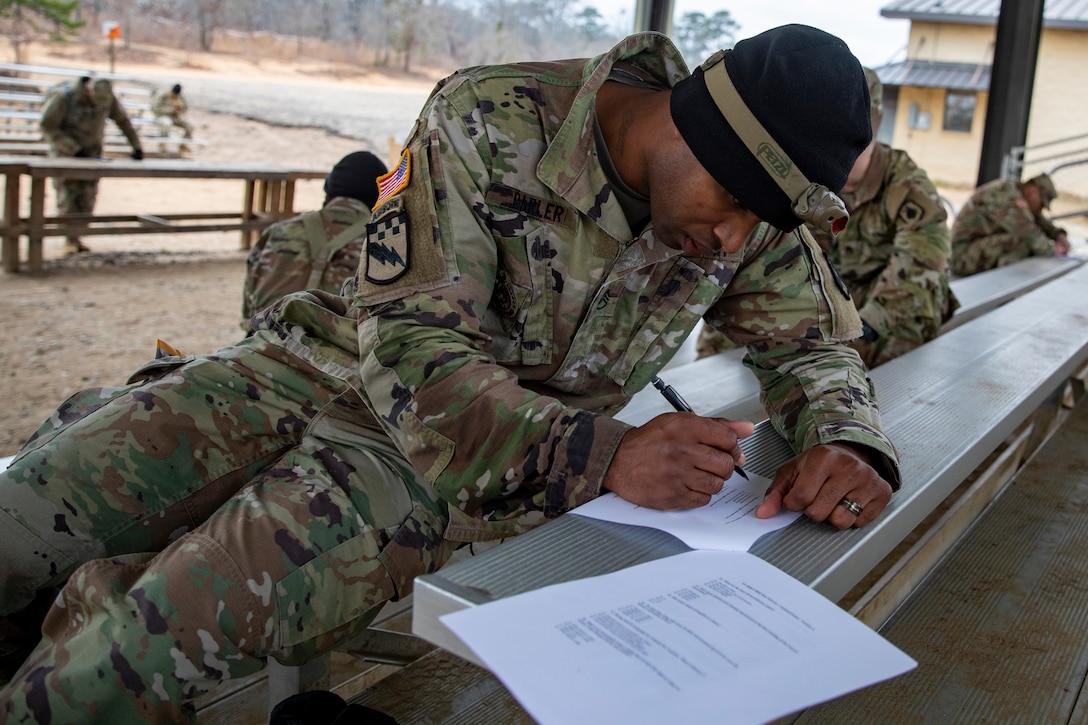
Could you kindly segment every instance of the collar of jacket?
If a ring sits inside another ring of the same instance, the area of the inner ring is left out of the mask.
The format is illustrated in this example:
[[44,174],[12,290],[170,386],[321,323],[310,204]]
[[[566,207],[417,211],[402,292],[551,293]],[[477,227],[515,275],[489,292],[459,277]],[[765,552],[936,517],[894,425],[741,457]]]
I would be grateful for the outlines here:
[[590,60],[584,65],[582,85],[569,112],[558,133],[542,157],[537,170],[540,179],[573,206],[596,220],[604,231],[622,243],[631,242],[631,232],[619,203],[612,195],[607,203],[603,205],[598,193],[608,182],[597,159],[593,129],[596,93],[607,79],[616,63],[625,61],[640,68],[669,88],[690,74],[682,57],[668,37],[655,31],[630,35],[606,53]]
[[873,151],[868,169],[859,187],[852,193],[842,193],[841,197],[846,205],[848,210],[851,214],[862,205],[876,198],[882,189],[885,173],[889,160],[891,149],[886,144],[877,143]]

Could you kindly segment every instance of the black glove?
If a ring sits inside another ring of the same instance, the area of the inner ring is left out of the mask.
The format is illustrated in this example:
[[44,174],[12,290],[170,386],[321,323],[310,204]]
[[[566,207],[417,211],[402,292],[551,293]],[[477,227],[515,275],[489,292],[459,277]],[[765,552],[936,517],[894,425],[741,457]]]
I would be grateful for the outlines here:
[[74,157],[79,158],[90,158],[90,155],[87,149],[81,148],[74,153]]
[[143,159],[144,155],[142,149],[136,149],[131,153],[131,158],[138,161]]
[[868,323],[863,320],[862,322],[863,326],[863,331],[861,337],[864,341],[873,342],[879,338],[879,335]]

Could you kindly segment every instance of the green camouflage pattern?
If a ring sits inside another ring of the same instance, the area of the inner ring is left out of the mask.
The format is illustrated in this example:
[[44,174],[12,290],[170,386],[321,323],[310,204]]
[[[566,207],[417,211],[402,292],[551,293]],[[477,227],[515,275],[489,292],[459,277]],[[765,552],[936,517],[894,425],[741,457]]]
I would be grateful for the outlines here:
[[193,126],[185,117],[189,107],[186,99],[183,94],[174,94],[172,88],[160,89],[153,94],[151,100],[151,110],[161,135],[167,136],[172,125],[181,128],[186,139],[192,138]]
[[71,575],[48,619],[43,642],[0,694],[0,706],[12,722],[175,721],[192,716],[183,704],[218,681],[255,672],[269,656],[294,663],[328,650],[366,626],[381,603],[410,593],[413,577],[440,567],[459,543],[517,534],[594,498],[627,425],[611,417],[665,365],[704,314],[747,349],[773,420],[797,450],[832,441],[857,441],[882,455],[881,473],[898,485],[895,449],[881,431],[875,396],[860,360],[843,342],[859,334],[860,322],[810,235],[757,234],[736,253],[690,259],[655,241],[652,228],[634,236],[595,153],[594,95],[619,62],[625,79],[668,87],[687,74],[679,53],[663,35],[632,35],[599,59],[467,69],[438,84],[407,143],[406,188],[376,206],[359,272],[341,297],[313,289],[288,295],[254,317],[252,336],[209,357],[161,359],[139,371],[127,387],[79,393],[43,425],[0,479],[0,505],[6,537],[0,540],[0,614],[19,610],[34,592]]
[[861,317],[877,334],[876,341],[858,340],[852,344],[870,368],[900,356],[939,335],[940,328],[958,306],[949,287],[949,267],[951,251],[948,217],[935,186],[924,170],[918,167],[906,152],[877,143],[867,172],[857,190],[841,194],[851,214],[850,223],[835,239],[815,234],[849,289]]
[[[382,435],[358,424],[368,416],[353,386],[294,357],[277,334],[262,330],[233,347],[203,358],[163,358],[146,365],[126,387],[88,390],[73,397],[39,428],[3,476],[0,607],[16,611],[38,587],[69,580],[43,627],[43,642],[0,696],[4,722],[180,722],[193,718],[184,704],[222,680],[247,676],[263,668],[267,657],[300,664],[362,632],[384,602],[406,596],[415,576],[439,568],[456,546],[442,539],[447,508]],[[343,299],[302,297],[330,314],[348,312]]]
[[[80,153],[87,158],[101,157],[107,117],[115,122],[134,149],[142,149],[140,140],[127,114],[115,96],[111,95],[109,105],[96,105],[91,95],[80,92],[69,81],[54,85],[47,90],[39,123],[43,138],[50,144],[50,155],[56,157],[72,157]],[[98,180],[71,180],[54,177],[52,183],[57,196],[57,210],[60,215],[93,213],[96,204]]]
[[[821,231],[809,228],[827,254],[849,291],[861,318],[879,335],[875,341],[858,339],[850,343],[870,368],[893,359],[936,337],[941,327],[958,305],[949,287],[950,239],[946,213],[934,184],[905,152],[879,143],[874,148],[868,171],[856,191],[840,193],[851,215],[846,228],[835,237]],[[731,341],[709,326],[702,328],[695,352],[701,357],[735,347]]]
[[967,276],[1034,256],[1052,256],[1054,252],[1053,240],[1064,232],[1043,214],[1034,215],[1020,189],[1020,182],[1014,179],[998,179],[979,186],[958,213],[952,227],[952,272],[959,276]]
[[[242,305],[242,329],[248,332],[250,318],[288,293],[312,288],[339,294],[345,282],[357,273],[366,231],[334,245],[329,243],[354,225],[367,222],[371,217],[370,209],[361,201],[347,197],[334,197],[321,209],[270,225],[263,232],[247,256]],[[324,236],[315,244],[309,236],[304,219],[305,215],[317,215]]]
[[96,105],[93,98],[81,92],[70,83],[66,82],[52,87],[47,91],[39,123],[39,127],[54,156],[74,156],[82,149],[84,157],[101,157],[106,118],[115,122],[134,150],[142,149],[140,140],[131,121],[118,99],[112,94],[108,104]]

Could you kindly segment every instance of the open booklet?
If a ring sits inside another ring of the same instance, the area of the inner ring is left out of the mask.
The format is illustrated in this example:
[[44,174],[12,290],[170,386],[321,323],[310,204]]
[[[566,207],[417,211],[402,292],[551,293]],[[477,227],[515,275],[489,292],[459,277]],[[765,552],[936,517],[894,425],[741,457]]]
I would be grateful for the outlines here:
[[629,724],[670,722],[743,724],[767,722],[911,670],[917,663],[834,603],[746,550],[756,539],[797,519],[793,512],[760,521],[753,515],[769,482],[753,474],[751,482],[734,476],[708,506],[684,512],[662,512],[635,506],[611,494],[576,509],[574,514],[668,530],[696,550],[630,567],[610,574],[557,584],[442,616],[441,621],[470,647],[536,721],[545,725],[614,722]]

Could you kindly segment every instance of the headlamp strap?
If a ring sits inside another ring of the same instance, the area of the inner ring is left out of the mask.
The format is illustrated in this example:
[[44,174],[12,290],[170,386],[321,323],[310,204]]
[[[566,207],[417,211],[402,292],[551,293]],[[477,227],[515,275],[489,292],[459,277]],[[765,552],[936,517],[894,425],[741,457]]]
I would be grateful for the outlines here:
[[845,227],[849,215],[842,200],[826,187],[809,181],[753,114],[736,89],[723,62],[724,54],[715,54],[703,64],[704,80],[711,97],[733,130],[774,181],[793,203],[792,211],[801,219],[827,232],[836,233]]

